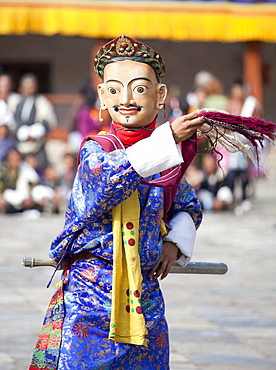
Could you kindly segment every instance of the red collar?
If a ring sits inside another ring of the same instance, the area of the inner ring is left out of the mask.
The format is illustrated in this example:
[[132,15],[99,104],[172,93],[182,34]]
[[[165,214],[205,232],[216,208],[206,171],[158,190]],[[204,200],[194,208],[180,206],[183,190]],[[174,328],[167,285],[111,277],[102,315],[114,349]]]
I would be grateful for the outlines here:
[[145,127],[140,128],[134,131],[129,131],[124,127],[115,122],[112,122],[111,127],[111,132],[117,136],[122,142],[126,148],[130,146],[143,139],[147,138],[151,135],[154,130],[156,126],[156,118],[152,123]]

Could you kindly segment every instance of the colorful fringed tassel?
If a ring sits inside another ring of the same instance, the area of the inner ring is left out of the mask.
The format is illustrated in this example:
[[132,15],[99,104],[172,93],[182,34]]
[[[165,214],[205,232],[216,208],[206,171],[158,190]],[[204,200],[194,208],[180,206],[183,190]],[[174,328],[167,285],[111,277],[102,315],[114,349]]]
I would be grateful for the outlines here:
[[[265,140],[272,143],[276,138],[276,124],[257,117],[247,117],[229,114],[230,113],[214,110],[204,110],[200,112],[199,116],[204,116],[206,122],[200,130],[204,136],[208,139],[211,145],[211,149],[216,150],[216,146],[219,144],[225,147],[229,152],[234,152],[239,150],[246,154],[258,165],[259,161],[258,148],[263,148]],[[244,136],[252,145],[255,149],[255,153],[252,153],[252,148],[248,145],[239,140],[240,135]]]

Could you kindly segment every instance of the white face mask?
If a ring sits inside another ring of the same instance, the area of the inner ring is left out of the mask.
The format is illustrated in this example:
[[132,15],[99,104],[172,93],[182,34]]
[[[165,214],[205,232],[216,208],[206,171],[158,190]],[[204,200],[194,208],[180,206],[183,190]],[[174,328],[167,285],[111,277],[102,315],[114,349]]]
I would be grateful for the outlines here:
[[143,127],[148,125],[154,120],[166,97],[166,85],[158,83],[154,70],[148,65],[144,63],[127,60],[111,63],[105,67],[104,74],[104,82],[98,88],[101,101],[108,110],[110,115],[115,122],[124,126]]

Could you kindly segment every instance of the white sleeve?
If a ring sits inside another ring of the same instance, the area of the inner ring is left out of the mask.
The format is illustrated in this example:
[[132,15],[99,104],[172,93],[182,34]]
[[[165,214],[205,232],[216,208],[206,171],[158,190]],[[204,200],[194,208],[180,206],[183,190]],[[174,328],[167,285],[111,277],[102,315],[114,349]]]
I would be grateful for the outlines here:
[[142,177],[147,177],[175,166],[183,162],[183,159],[179,147],[175,142],[169,122],[166,122],[154,130],[154,131],[150,137],[139,141],[130,147],[126,149],[127,155],[130,162],[135,171]]
[[42,122],[43,120],[47,120],[50,129],[57,127],[58,123],[57,117],[55,111],[55,109],[52,103],[42,95],[39,95],[36,101],[36,113],[35,120],[38,122]]
[[176,260],[176,263],[182,266],[186,266],[191,259],[193,253],[196,234],[196,230],[195,225],[191,217],[188,213],[184,212],[179,212],[169,221],[169,225],[171,229],[168,234],[168,235],[163,238],[164,241],[170,241],[177,245],[182,254],[181,254],[180,258]]

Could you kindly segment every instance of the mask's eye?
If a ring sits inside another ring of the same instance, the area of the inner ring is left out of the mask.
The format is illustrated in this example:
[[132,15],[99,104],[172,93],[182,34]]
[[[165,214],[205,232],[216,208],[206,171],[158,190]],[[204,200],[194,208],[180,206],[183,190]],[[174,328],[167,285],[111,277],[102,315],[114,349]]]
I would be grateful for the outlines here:
[[117,93],[118,90],[116,89],[117,88],[112,87],[108,88],[109,93],[113,95]]
[[146,86],[140,85],[134,88],[134,92],[139,93],[137,94],[142,94],[146,92],[148,88]]

